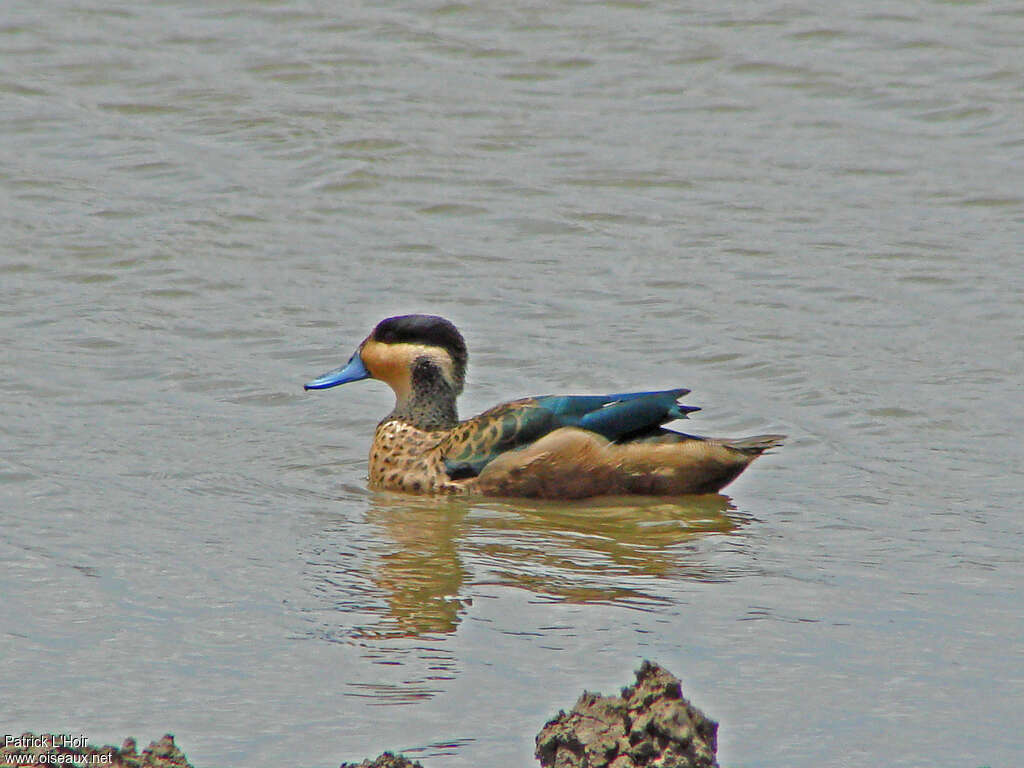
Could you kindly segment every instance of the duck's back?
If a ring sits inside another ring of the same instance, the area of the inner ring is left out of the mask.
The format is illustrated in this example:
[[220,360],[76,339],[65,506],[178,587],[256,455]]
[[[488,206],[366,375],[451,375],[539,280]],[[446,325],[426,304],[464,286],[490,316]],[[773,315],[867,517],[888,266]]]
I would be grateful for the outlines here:
[[477,477],[492,461],[508,452],[523,449],[561,428],[574,427],[618,443],[651,434],[666,422],[683,418],[699,408],[679,404],[677,400],[690,391],[681,388],[672,390],[601,395],[550,395],[526,398],[502,404],[458,425],[446,440],[442,448],[446,470],[451,478]]

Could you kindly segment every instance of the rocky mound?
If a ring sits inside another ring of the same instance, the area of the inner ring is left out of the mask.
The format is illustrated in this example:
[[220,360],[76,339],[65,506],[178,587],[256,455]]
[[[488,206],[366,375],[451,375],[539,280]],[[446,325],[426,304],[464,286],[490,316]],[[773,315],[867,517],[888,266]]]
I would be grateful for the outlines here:
[[100,765],[115,768],[192,768],[182,751],[175,745],[173,735],[167,733],[162,739],[151,743],[140,755],[136,750],[136,741],[127,738],[120,749],[110,746],[96,748],[78,743],[84,742],[84,738],[58,734],[39,734],[25,733],[20,736],[8,738],[6,745],[0,745],[0,765]]
[[365,760],[360,763],[342,763],[339,768],[423,768],[420,762],[413,762],[401,756],[397,756],[390,752],[384,752],[380,756],[373,760]]
[[622,689],[621,696],[607,697],[585,691],[570,713],[561,712],[545,725],[536,739],[536,756],[544,768],[637,768],[656,765],[660,768],[717,768],[716,751],[717,725],[683,697],[679,680],[658,665],[645,660],[636,674],[636,685]]

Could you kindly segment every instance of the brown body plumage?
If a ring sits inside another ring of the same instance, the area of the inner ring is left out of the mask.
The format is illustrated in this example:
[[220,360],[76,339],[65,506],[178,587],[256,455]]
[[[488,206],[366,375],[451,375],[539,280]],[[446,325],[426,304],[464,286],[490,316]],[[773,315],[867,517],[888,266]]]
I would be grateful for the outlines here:
[[756,457],[782,442],[782,435],[766,435],[736,440],[704,438],[663,429],[660,425],[696,409],[672,404],[685,390],[603,396],[525,398],[497,406],[467,421],[458,422],[455,400],[462,390],[467,356],[462,337],[448,321],[430,316],[406,316],[382,320],[345,366],[310,383],[307,388],[324,388],[370,376],[387,382],[396,394],[396,407],[377,427],[370,454],[369,477],[371,487],[415,493],[566,498],[627,494],[674,495],[716,492],[737,477]]

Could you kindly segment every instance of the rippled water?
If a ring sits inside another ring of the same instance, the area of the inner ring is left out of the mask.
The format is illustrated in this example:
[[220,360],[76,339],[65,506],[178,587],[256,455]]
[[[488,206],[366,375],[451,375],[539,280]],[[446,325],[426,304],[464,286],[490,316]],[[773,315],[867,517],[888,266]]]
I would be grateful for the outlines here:
[[[196,765],[334,764],[392,747],[434,766],[529,766],[534,732],[584,688],[612,692],[648,656],[674,670],[695,702],[719,721],[724,766],[1012,766],[1024,749],[1024,589],[1021,448],[1024,329],[1024,11],[1018,3],[676,4],[648,2],[555,3],[71,2],[6,0],[0,8],[0,328],[2,332],[0,725],[85,734],[93,744],[172,731]],[[524,394],[689,386],[698,412],[686,429],[707,434],[789,433],[788,445],[760,461],[722,496],[674,502],[514,503],[422,500],[367,492],[364,463],[373,426],[391,405],[385,386],[369,383],[305,395],[301,383],[346,358],[379,318],[412,310],[448,315],[465,331],[472,355],[464,415]]]

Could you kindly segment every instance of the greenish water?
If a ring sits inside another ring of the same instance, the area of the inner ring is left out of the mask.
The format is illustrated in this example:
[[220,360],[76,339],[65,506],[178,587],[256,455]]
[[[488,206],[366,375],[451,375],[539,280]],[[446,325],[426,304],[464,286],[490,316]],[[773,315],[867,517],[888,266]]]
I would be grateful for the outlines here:
[[[399,748],[430,766],[530,766],[534,733],[584,688],[612,692],[648,657],[679,675],[687,696],[721,723],[719,759],[727,767],[1015,765],[1024,746],[1024,597],[1021,448],[1024,329],[1024,78],[1019,51],[1024,15],[1014,3],[791,5],[616,3],[505,4],[248,2],[65,3],[55,0],[0,8],[0,327],[4,366],[0,428],[0,723],[5,729],[82,733],[94,744],[172,733],[196,765],[333,764]],[[554,504],[422,500],[366,491],[365,463],[374,424],[390,407],[390,392],[373,381],[306,395],[301,383],[342,361],[381,317],[416,310],[446,315],[459,324],[471,348],[464,416],[526,394],[690,386],[691,432],[732,436],[784,431],[788,445],[759,461],[720,498]]]

